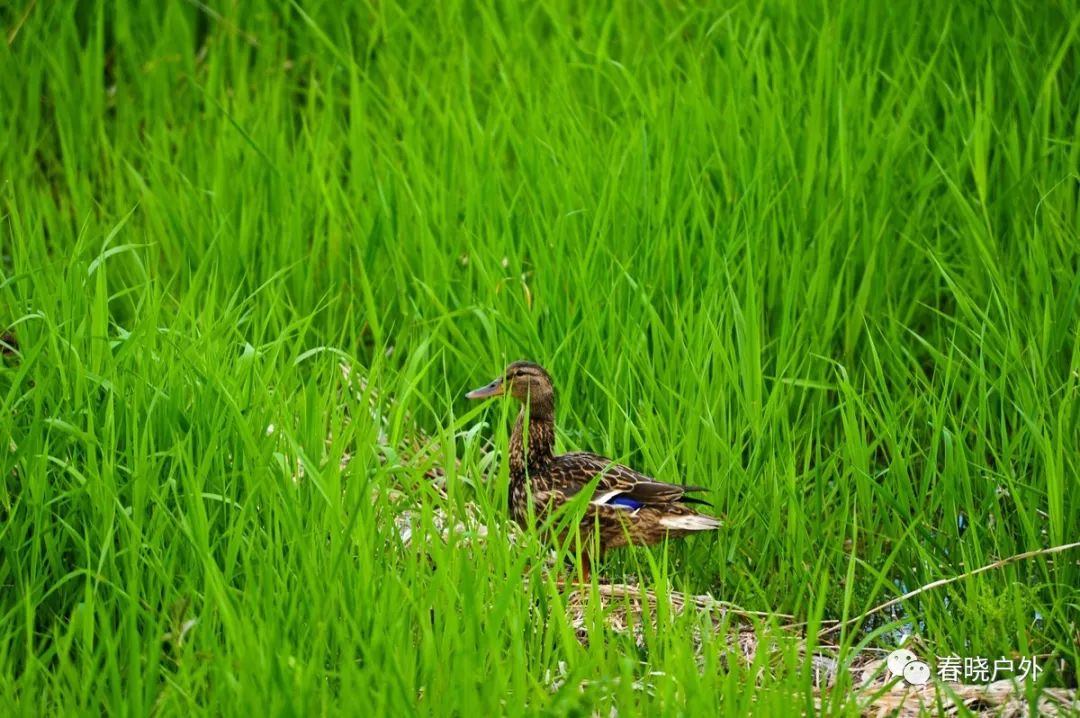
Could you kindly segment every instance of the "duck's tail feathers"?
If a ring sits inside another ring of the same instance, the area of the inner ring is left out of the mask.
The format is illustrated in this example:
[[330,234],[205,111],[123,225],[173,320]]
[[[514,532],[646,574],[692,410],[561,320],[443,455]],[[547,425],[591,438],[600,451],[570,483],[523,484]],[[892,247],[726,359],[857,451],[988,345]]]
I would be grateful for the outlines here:
[[714,517],[702,514],[689,514],[666,516],[659,519],[660,525],[670,530],[691,531],[702,531],[716,529],[722,527],[722,522],[718,519]]

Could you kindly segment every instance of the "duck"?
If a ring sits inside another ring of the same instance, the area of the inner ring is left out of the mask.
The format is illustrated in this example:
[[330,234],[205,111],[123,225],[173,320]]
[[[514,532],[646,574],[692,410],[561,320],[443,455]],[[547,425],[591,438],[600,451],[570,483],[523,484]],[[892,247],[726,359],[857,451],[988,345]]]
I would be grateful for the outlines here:
[[[656,544],[669,537],[677,538],[718,529],[723,525],[719,518],[701,512],[694,507],[711,505],[697,496],[707,488],[659,481],[601,455],[585,452],[555,454],[555,390],[551,376],[542,366],[530,361],[515,361],[505,368],[504,373],[489,383],[466,394],[467,399],[478,400],[502,396],[516,399],[522,406],[514,425],[508,448],[509,477],[508,511],[519,527],[527,528],[532,519],[540,526],[555,512],[588,488],[592,493],[579,526],[581,581],[588,582],[593,562],[608,551],[630,545],[645,546]],[[559,538],[565,540],[569,532],[564,531]]]

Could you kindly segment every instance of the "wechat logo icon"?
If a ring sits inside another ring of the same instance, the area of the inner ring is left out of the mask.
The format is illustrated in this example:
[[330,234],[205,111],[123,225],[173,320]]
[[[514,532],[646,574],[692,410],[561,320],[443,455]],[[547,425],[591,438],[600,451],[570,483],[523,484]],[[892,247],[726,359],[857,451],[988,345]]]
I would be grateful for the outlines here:
[[901,678],[908,683],[915,686],[922,686],[929,682],[931,671],[930,667],[926,662],[922,661],[911,651],[907,649],[898,649],[890,654],[885,661],[890,672],[894,676]]

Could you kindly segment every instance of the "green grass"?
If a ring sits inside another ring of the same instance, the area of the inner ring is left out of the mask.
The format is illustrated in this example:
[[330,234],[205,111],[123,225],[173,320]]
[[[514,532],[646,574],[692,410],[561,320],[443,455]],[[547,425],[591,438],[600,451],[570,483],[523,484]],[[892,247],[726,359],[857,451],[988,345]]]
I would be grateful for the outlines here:
[[[1074,2],[886,3],[753,2],[743,4],[492,2],[153,3],[16,1],[0,9],[0,133],[0,331],[9,325],[21,348],[0,367],[0,704],[5,714],[491,714],[649,713],[727,715],[813,710],[810,675],[782,645],[773,679],[726,659],[726,644],[689,613],[635,644],[596,622],[584,648],[563,616],[566,596],[539,578],[542,548],[505,541],[505,464],[482,462],[482,438],[505,447],[510,406],[468,404],[462,396],[518,357],[543,362],[558,382],[560,446],[605,452],[665,480],[705,485],[729,523],[721,533],[606,560],[609,578],[632,572],[657,589],[710,593],[748,609],[787,613],[812,622],[855,616],[902,592],[1015,554],[1080,540],[1080,121],[1080,10]],[[928,654],[995,657],[1039,654],[1047,670],[1029,690],[1077,684],[1080,563],[1070,552],[1024,560],[923,594],[903,607]],[[401,546],[386,488],[401,488],[429,528],[436,508],[461,517],[473,501],[493,532],[489,542]],[[377,436],[405,443],[420,429],[441,440],[448,501],[431,490],[421,468],[382,455]],[[369,396],[339,398],[339,360],[369,377]],[[843,647],[891,645],[891,625],[869,635],[859,626],[841,635]],[[852,715],[843,677],[826,710]],[[162,638],[197,617],[182,643]],[[366,407],[372,397],[388,420],[384,427]]]

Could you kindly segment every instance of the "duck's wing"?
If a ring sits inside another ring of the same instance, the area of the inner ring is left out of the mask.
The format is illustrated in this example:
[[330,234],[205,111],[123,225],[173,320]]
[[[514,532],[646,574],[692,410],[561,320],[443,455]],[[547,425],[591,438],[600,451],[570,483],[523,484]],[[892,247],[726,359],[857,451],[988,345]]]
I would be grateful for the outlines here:
[[584,452],[576,452],[557,456],[549,469],[551,487],[568,497],[577,494],[599,475],[598,481],[590,503],[598,505],[632,510],[644,507],[664,507],[679,503],[709,504],[703,500],[687,494],[706,491],[704,487],[673,484],[655,480],[630,468],[598,455]]

